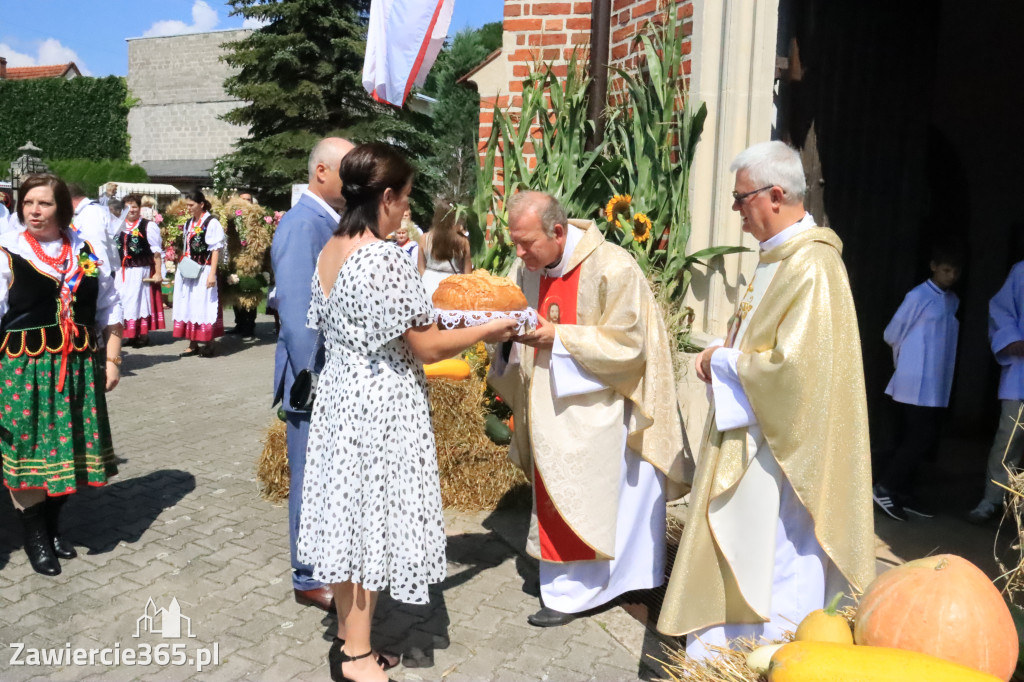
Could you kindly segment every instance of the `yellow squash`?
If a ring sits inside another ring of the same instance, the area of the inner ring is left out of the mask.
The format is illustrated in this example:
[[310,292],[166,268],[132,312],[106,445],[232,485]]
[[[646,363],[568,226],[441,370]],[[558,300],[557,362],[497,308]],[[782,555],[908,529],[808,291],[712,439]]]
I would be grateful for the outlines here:
[[442,378],[459,381],[464,380],[469,378],[471,374],[471,369],[468,363],[459,359],[448,359],[433,363],[424,365],[424,370],[427,378]]
[[779,649],[772,658],[768,678],[769,682],[1002,682],[995,676],[925,654],[892,648],[805,641],[794,641]]
[[832,601],[823,609],[817,610],[807,615],[800,623],[793,638],[797,641],[807,641],[830,642],[842,644],[853,644],[854,642],[851,626],[847,620],[836,612],[837,605],[843,595],[841,592],[836,594]]

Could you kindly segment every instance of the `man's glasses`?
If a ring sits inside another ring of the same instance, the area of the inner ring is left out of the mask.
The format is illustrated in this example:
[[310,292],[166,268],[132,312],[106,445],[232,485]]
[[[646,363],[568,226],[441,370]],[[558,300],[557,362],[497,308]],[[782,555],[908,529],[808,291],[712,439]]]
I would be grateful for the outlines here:
[[741,204],[748,198],[758,193],[772,188],[775,185],[769,185],[751,191],[740,194],[734,191],[731,193],[735,203]]

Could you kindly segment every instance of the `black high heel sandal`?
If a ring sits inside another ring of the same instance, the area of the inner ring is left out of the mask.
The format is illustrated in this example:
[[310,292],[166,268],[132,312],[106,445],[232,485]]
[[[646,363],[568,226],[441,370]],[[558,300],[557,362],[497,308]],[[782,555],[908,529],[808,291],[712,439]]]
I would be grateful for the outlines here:
[[[328,657],[329,667],[331,678],[333,682],[356,682],[343,674],[342,667],[343,663],[352,662],[369,657],[374,654],[372,649],[364,654],[356,656],[350,656],[344,653],[342,649],[345,641],[335,638],[330,649]],[[387,682],[393,682],[390,677]],[[376,662],[380,663],[380,656]]]

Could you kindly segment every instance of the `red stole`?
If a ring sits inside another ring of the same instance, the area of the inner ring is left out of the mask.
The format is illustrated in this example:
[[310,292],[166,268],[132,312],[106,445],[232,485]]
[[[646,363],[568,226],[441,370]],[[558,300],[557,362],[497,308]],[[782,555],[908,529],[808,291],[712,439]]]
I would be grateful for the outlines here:
[[[537,519],[542,560],[558,562],[596,560],[596,552],[572,530],[559,513],[547,492],[539,471],[534,466],[534,479]],[[538,313],[551,322],[561,324],[576,324],[578,289],[581,268],[577,266],[569,273],[559,278],[540,277]]]

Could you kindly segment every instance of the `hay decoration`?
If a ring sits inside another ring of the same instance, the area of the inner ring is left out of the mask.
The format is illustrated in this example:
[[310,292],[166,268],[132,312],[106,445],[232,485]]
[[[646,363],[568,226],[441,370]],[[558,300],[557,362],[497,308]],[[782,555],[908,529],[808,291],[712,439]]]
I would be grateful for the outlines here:
[[494,510],[502,503],[526,502],[531,498],[525,475],[507,459],[508,447],[495,444],[484,433],[484,420],[486,412],[483,379],[475,374],[461,382],[436,377],[427,381],[437,450],[443,507],[463,510]]
[[[663,682],[756,682],[765,679],[746,665],[746,655],[754,649],[763,646],[749,639],[741,638],[732,641],[732,648],[724,648],[712,645],[707,648],[716,655],[700,661],[688,657],[683,648],[672,648],[663,644],[664,660],[654,659],[661,667],[663,673],[668,677],[660,678]],[[771,644],[779,642],[767,642]]]
[[[1011,603],[1019,607],[1024,606],[1024,471],[1008,468],[1008,484],[1004,486],[994,481],[1011,494],[1005,496],[1005,510],[998,529],[994,545],[994,555],[1002,575],[996,580],[1005,580],[1002,590]],[[1006,541],[1001,538],[1005,535],[1011,536],[1009,551],[1012,552],[1013,565],[1004,562],[999,549]],[[1024,405],[1018,411],[1014,427],[1014,437],[1018,429],[1024,430]],[[1010,446],[1016,444],[1016,438],[1009,438],[1003,458],[1004,466],[1008,458]]]
[[232,196],[225,202],[216,201],[211,210],[224,227],[227,238],[227,260],[221,264],[227,276],[221,299],[226,304],[238,304],[242,307],[251,309],[257,307],[263,298],[263,288],[269,285],[269,253],[274,231],[281,214],[269,212],[259,205]]
[[286,423],[276,418],[268,428],[262,440],[264,447],[257,463],[257,477],[260,483],[260,494],[263,499],[276,504],[285,501],[289,497],[290,474],[287,455]]

